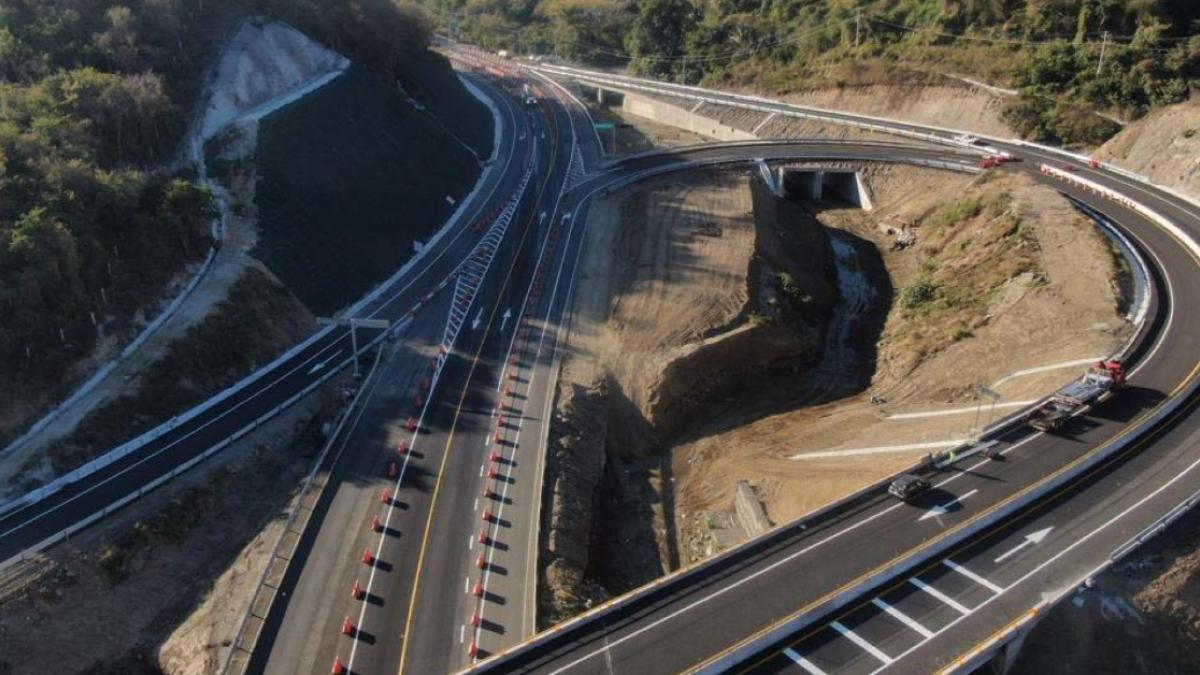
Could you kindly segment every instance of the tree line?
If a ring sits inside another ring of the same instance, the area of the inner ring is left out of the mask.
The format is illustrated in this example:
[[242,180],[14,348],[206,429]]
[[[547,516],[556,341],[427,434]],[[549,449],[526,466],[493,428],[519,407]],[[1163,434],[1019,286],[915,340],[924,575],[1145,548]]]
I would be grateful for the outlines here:
[[474,43],[526,53],[553,54],[573,61],[602,66],[628,64],[635,73],[687,83],[748,85],[778,93],[820,86],[837,86],[894,81],[898,72],[967,75],[1019,88],[1021,96],[1010,104],[1005,117],[1022,133],[1037,140],[1070,144],[1100,142],[1119,128],[1091,112],[1098,110],[1129,118],[1139,117],[1155,107],[1186,99],[1200,78],[1200,3],[1190,0],[724,0],[427,0],[442,28]]
[[62,389],[67,370],[89,351],[102,333],[129,333],[135,317],[186,264],[200,260],[210,247],[210,224],[217,215],[212,197],[187,169],[174,172],[164,168],[178,149],[209,64],[242,16],[284,20],[366,67],[394,74],[428,45],[432,26],[418,7],[389,0],[0,0],[0,372],[9,386],[0,400],[3,408],[31,390]]

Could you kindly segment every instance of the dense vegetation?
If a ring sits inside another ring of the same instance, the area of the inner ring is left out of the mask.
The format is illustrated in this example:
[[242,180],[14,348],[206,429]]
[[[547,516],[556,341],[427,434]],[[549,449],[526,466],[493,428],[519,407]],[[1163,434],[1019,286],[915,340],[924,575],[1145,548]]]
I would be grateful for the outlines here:
[[1134,118],[1154,107],[1184,99],[1200,76],[1200,2],[1190,0],[706,0],[427,0],[448,30],[478,44],[530,53],[554,53],[564,58],[600,65],[629,64],[636,72],[677,81],[746,84],[777,92],[829,85],[858,84],[956,74],[1016,87],[1022,92],[1005,115],[1022,132],[1039,140],[1070,143],[1094,143],[1114,133],[1116,125],[1090,113],[1096,109]]
[[185,172],[164,169],[179,143],[203,83],[203,74],[223,40],[241,16],[256,15],[285,20],[367,67],[393,75],[429,42],[430,27],[417,9],[388,0],[0,0],[0,372],[7,387],[0,397],[0,412],[58,392],[70,385],[63,376],[104,334],[128,334],[132,316],[163,291],[165,284],[189,262],[203,258],[209,246],[210,223],[216,214],[210,194]]

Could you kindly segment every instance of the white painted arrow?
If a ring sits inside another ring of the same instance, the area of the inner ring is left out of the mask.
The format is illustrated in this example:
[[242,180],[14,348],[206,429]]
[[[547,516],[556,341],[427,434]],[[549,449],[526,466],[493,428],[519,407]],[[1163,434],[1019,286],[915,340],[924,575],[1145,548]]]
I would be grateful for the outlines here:
[[472,330],[478,330],[481,323],[482,314],[484,310],[481,308],[472,322]]
[[343,350],[340,350],[325,360],[317,363],[308,371],[308,375],[312,375],[322,369],[331,361],[341,354]]
[[539,225],[543,223],[545,220],[546,216],[546,212],[542,211],[539,216]]
[[505,312],[502,316],[502,323],[500,331],[503,332],[508,320],[511,318],[511,309],[507,307]]
[[1008,558],[1014,555],[1027,547],[1038,544],[1046,538],[1053,528],[1052,526],[1025,535],[1024,541],[998,557],[994,559],[994,563],[999,563]]
[[944,504],[932,507],[917,520],[921,521],[933,517],[945,515],[954,504],[958,503],[976,493],[978,489],[974,489],[970,491],[954,498]]

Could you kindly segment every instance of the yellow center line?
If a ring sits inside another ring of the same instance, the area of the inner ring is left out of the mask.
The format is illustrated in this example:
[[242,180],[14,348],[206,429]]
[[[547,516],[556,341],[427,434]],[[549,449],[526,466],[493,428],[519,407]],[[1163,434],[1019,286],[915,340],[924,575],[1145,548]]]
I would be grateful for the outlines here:
[[[463,390],[457,405],[444,449],[422,539],[404,630],[402,634],[402,649],[398,673],[403,673],[411,634],[411,629],[427,546],[442,482],[465,399],[469,390],[469,384],[477,367],[483,350],[506,291],[516,270],[516,265],[511,265],[494,306],[489,316],[488,322],[464,384]],[[518,254],[523,247],[533,223],[537,216],[537,207],[545,193],[546,187],[554,173],[553,168],[558,160],[557,126],[554,116],[550,114],[549,119],[552,123],[554,130],[551,136],[551,154],[546,175],[540,186],[534,203],[534,207],[517,248]]]

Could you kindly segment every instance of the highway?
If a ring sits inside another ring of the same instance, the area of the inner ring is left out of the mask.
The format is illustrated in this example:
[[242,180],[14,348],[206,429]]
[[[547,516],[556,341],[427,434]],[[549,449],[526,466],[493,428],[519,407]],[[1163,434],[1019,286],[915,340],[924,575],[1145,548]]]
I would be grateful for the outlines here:
[[[348,450],[338,462],[279,595],[247,670],[272,673],[327,672],[337,659],[353,672],[450,672],[535,632],[537,533],[544,427],[552,397],[556,331],[566,304],[564,280],[572,279],[578,244],[571,202],[564,189],[570,174],[582,175],[582,155],[598,156],[598,149],[575,150],[594,137],[584,118],[571,114],[548,87],[539,106],[523,106],[510,95],[495,96],[512,119],[517,152],[533,162],[534,175],[474,299],[461,309],[469,321],[453,343],[442,369],[433,371],[427,401],[418,411],[409,400],[436,358],[436,343],[454,301],[431,305],[405,335],[371,384],[364,410],[345,436]],[[420,428],[414,433],[403,426],[414,414]],[[362,551],[371,550],[371,564],[363,564]],[[356,584],[363,589],[361,598],[350,593]],[[396,476],[387,472],[396,461]],[[377,517],[383,532],[372,527]],[[347,618],[354,628],[344,633]]]
[[[1104,214],[1133,237],[1156,273],[1152,316],[1128,358],[1134,369],[1129,390],[1055,437],[1019,428],[1000,437],[1004,461],[983,460],[930,474],[938,489],[918,505],[902,505],[878,489],[632,594],[480,666],[485,672],[678,672],[694,669],[790,670],[796,672],[923,672],[970,652],[1106,562],[1114,549],[1192,494],[1200,451],[1195,450],[1196,423],[1187,417],[1196,383],[1198,320],[1177,308],[1195,303],[1200,272],[1194,253],[1177,238],[1141,215],[1086,191],[1056,181],[1053,185]],[[814,145],[752,142],[672,151],[634,161],[637,173],[652,170],[655,163],[737,162],[757,157],[811,156]],[[1128,178],[1067,160],[1076,174],[1131,195],[1193,234],[1200,231],[1200,215],[1193,206],[1159,189],[1131,185]],[[1026,507],[1018,502],[1055,478],[1120,444],[1125,449]],[[1025,161],[1010,167],[1049,181],[1036,170],[1040,161],[1063,165],[1064,159],[1018,145],[1000,146]],[[1012,508],[1014,515],[999,528],[979,526],[988,514]],[[1171,405],[1181,409],[1161,424],[1151,416]],[[890,159],[908,158],[912,151],[896,147]],[[884,584],[873,581],[899,571],[905,572]],[[963,539],[946,554],[936,549]]]
[[[945,469],[925,469],[937,489],[917,504],[901,504],[877,487],[615,600],[523,644],[535,632],[538,536],[546,430],[588,205],[593,197],[649,176],[703,166],[810,160],[973,163],[979,154],[954,146],[902,142],[770,141],[704,145],[605,162],[587,113],[565,91],[532,74],[514,74],[507,84],[473,78],[499,105],[503,128],[494,166],[461,219],[412,266],[355,316],[388,319],[402,327],[401,340],[381,340],[382,362],[334,455],[328,481],[254,646],[247,670],[272,673],[327,672],[337,663],[354,673],[447,672],[474,667],[483,672],[659,673],[705,671],[842,673],[915,672],[966,667],[993,642],[1102,566],[1121,545],[1195,492],[1200,421],[1190,415],[1197,383],[1200,316],[1187,310],[1200,302],[1200,261],[1188,243],[1144,214],[1037,169],[1043,161],[1138,200],[1194,237],[1200,234],[1200,208],[1121,174],[1021,144],[993,142],[1022,160],[1002,170],[1026,172],[1096,210],[1124,230],[1150,265],[1153,295],[1148,319],[1129,348],[1130,388],[1055,436],[1016,427],[998,436],[1003,460],[973,459]],[[331,328],[263,372],[259,379],[109,467],[0,520],[0,562],[107,507],[210,450],[346,364],[352,356],[347,329]],[[696,94],[697,90],[598,73],[587,77],[636,89]],[[783,114],[794,106],[705,91],[705,99]],[[516,91],[523,82],[538,87],[539,105],[522,106]],[[951,138],[951,132],[896,122],[898,131]],[[360,330],[360,344],[380,336],[379,331]],[[556,78],[579,73],[549,67]]]

